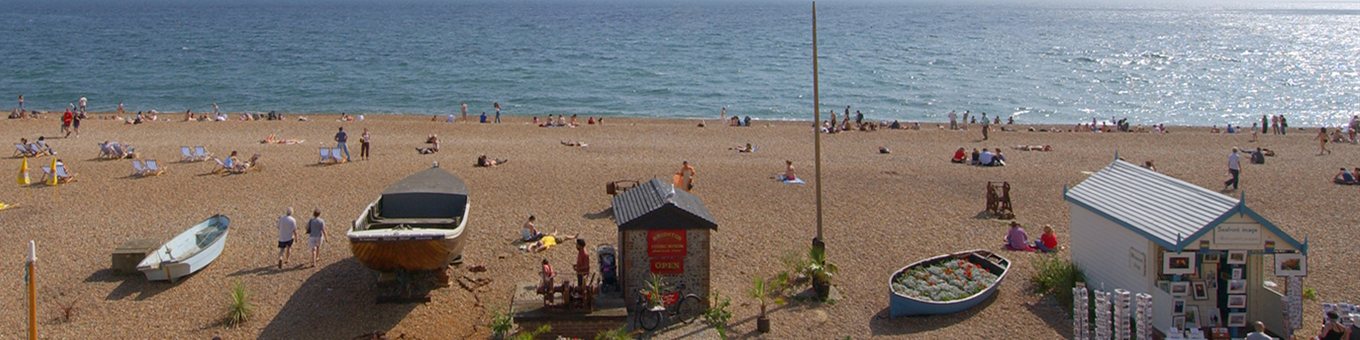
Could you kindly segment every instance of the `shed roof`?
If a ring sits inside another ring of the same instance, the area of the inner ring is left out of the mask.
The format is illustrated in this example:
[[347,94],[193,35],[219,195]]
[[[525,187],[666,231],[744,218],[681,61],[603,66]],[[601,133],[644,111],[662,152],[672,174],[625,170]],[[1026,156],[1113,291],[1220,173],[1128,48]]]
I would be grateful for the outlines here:
[[383,196],[398,194],[419,193],[428,193],[465,196],[469,193],[466,185],[460,178],[436,166],[435,166],[406,177],[388,187],[382,192]]
[[613,197],[612,205],[614,217],[619,229],[716,229],[717,224],[700,199],[694,195],[682,190],[676,190],[672,184],[656,179],[652,179]]
[[1113,221],[1159,244],[1167,249],[1181,250],[1195,240],[1226,220],[1234,213],[1246,214],[1295,247],[1301,249],[1307,248],[1250,209],[1240,200],[1121,160],[1117,160],[1064,193],[1066,200]]

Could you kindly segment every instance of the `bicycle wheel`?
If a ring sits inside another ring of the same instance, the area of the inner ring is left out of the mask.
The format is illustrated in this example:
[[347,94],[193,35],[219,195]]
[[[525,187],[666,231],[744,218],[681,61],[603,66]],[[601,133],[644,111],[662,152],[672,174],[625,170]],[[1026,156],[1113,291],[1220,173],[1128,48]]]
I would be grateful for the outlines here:
[[705,311],[706,307],[698,296],[694,294],[690,294],[686,296],[674,306],[675,310],[673,317],[685,324],[688,324],[692,322]]
[[662,311],[641,310],[637,313],[636,320],[641,327],[647,331],[651,331],[657,328],[660,323],[662,316]]

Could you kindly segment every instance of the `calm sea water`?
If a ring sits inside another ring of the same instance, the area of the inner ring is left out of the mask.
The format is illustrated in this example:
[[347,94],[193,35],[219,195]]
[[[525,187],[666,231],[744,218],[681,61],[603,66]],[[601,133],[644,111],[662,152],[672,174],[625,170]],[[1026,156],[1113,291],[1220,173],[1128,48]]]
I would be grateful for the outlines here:
[[[681,117],[716,117],[721,106],[733,113],[768,119],[803,119],[812,111],[810,6],[802,1],[753,3],[629,2],[442,2],[282,4],[130,3],[110,1],[91,4],[19,2],[0,11],[0,91],[6,112],[21,92],[32,107],[58,110],[82,95],[90,98],[92,110],[112,110],[120,99],[132,110],[206,111],[214,100],[228,111],[448,113],[465,100],[475,115],[499,101],[509,114],[579,113],[585,115]],[[1286,113],[1296,125],[1334,124],[1360,111],[1360,5],[1329,2],[1225,7],[1125,8],[822,2],[819,11],[822,110],[852,108],[877,119],[940,120],[952,109],[1015,116],[1021,122],[1071,123],[1092,118],[1127,117],[1136,122],[1204,125],[1249,122],[1263,114]]]

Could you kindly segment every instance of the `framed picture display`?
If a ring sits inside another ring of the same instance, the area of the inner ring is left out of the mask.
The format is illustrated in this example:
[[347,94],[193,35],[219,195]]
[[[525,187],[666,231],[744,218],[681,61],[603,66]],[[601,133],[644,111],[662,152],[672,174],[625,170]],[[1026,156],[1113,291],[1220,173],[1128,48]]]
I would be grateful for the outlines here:
[[1199,306],[1190,305],[1192,306],[1186,306],[1184,315],[1186,320],[1185,321],[1186,326],[1192,328],[1200,328],[1200,319]]
[[1186,317],[1183,315],[1177,315],[1173,317],[1173,328],[1177,330],[1182,330],[1186,329]]
[[1244,279],[1243,274],[1243,269],[1241,268],[1233,268],[1232,271],[1232,275],[1231,279],[1237,280]]
[[1190,287],[1190,282],[1184,281],[1179,282],[1174,282],[1170,283],[1170,294],[1174,296],[1180,297],[1189,295]]
[[1203,262],[1208,263],[1216,263],[1220,261],[1220,256],[1221,256],[1220,252],[1215,251],[1211,251],[1203,254]]
[[1229,251],[1227,257],[1226,264],[1246,264],[1247,255],[1247,251]]
[[1208,292],[1205,281],[1196,281],[1192,283],[1192,291],[1194,300],[1208,300]]
[[1208,325],[1213,327],[1217,327],[1222,326],[1220,311],[1218,308],[1209,308],[1207,312],[1208,318]]
[[1228,280],[1228,286],[1226,290],[1228,294],[1246,294],[1246,280]]
[[1157,287],[1162,290],[1165,291],[1169,292],[1170,290],[1170,282],[1166,280],[1158,280],[1157,283]]
[[1184,313],[1185,307],[1185,300],[1181,299],[1173,299],[1173,314],[1179,315]]
[[1274,255],[1275,259],[1275,274],[1278,276],[1306,276],[1307,267],[1306,258],[1302,254],[1296,253],[1278,253]]
[[1217,283],[1219,281],[1215,278],[1211,278],[1205,281],[1208,290],[1212,292],[1213,291],[1219,288],[1218,287]]
[[1187,253],[1165,252],[1163,258],[1162,274],[1171,275],[1195,274],[1195,253]]
[[1228,313],[1227,327],[1245,327],[1247,323],[1246,319],[1247,319],[1246,313]]
[[1242,295],[1228,295],[1227,308],[1246,308],[1247,300],[1246,295]]

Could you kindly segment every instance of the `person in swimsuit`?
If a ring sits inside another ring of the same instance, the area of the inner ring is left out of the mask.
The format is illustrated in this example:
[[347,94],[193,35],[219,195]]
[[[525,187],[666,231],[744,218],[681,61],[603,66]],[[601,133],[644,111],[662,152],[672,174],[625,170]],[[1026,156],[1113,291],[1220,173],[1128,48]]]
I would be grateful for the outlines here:
[[786,160],[786,168],[785,172],[781,176],[780,181],[792,181],[797,180],[795,173],[794,167],[791,160]]
[[694,176],[697,174],[695,170],[688,161],[682,161],[682,168],[677,174],[681,176],[684,181],[687,191],[693,188]]
[[1320,340],[1336,340],[1349,339],[1351,335],[1351,328],[1340,323],[1339,315],[1335,312],[1327,312],[1327,321],[1324,321],[1324,325],[1317,338]]

